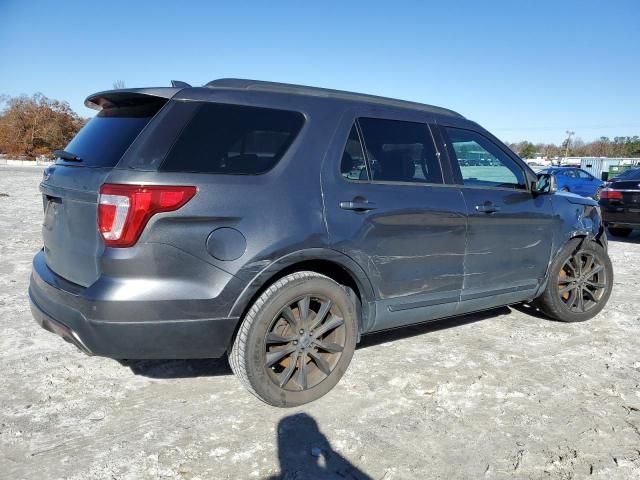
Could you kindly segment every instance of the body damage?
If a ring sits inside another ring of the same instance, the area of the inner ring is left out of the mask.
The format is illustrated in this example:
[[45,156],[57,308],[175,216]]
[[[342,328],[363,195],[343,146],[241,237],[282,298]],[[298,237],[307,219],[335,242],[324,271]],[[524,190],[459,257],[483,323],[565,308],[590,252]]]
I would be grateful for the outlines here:
[[[565,244],[573,238],[581,238],[585,241],[594,241],[607,250],[607,238],[597,202],[592,199],[567,192],[558,192],[550,197],[554,215],[557,219],[553,234],[553,250],[547,266],[547,272]],[[546,275],[535,296],[538,296],[546,287],[548,279]]]

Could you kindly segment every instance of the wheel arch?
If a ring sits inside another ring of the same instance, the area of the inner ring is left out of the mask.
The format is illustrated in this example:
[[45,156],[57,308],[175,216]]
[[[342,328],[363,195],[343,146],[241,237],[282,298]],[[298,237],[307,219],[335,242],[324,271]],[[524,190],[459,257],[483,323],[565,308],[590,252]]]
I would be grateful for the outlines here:
[[587,229],[579,229],[573,230],[567,234],[562,242],[558,246],[550,257],[545,274],[544,278],[536,292],[535,297],[537,297],[543,293],[549,280],[549,276],[551,267],[558,257],[560,256],[565,245],[575,239],[580,241],[577,247],[578,250],[585,241],[592,241],[599,244],[606,252],[608,248],[606,235],[604,232],[604,227],[601,223],[598,233],[594,235],[594,233]]
[[373,287],[366,273],[354,260],[342,253],[335,250],[322,248],[313,248],[288,254],[272,262],[265,268],[255,275],[238,297],[231,309],[229,316],[243,318],[253,303],[262,293],[265,289],[278,280],[289,274],[301,271],[311,271],[327,276],[342,285],[351,288],[358,299],[359,333],[365,332],[372,324],[375,316],[374,302],[375,298]]

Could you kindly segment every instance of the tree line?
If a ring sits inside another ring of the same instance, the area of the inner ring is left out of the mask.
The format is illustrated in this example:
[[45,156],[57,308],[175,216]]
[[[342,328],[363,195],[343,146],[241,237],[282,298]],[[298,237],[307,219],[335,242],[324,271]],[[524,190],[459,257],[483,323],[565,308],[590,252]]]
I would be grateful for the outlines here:
[[71,108],[67,102],[51,99],[40,93],[31,96],[23,95],[15,97],[5,96],[0,96],[0,104],[2,108],[0,112],[0,154],[4,154],[12,157],[32,159],[41,155],[52,156],[52,150],[64,148],[88,120],[77,115]]
[[585,142],[578,138],[572,140],[568,139],[559,145],[551,143],[534,143],[527,141],[523,141],[515,143],[509,143],[510,148],[517,153],[523,158],[535,158],[538,154],[548,158],[561,157],[567,156],[582,157],[640,157],[640,136],[617,136],[612,139],[608,137],[601,137],[596,140],[589,142]]

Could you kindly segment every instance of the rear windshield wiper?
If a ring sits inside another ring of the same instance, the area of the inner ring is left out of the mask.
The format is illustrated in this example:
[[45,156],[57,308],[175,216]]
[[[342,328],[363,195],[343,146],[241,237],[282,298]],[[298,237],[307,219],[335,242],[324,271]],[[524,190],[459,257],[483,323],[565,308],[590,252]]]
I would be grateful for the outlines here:
[[57,157],[67,161],[78,162],[83,162],[82,158],[81,158],[74,154],[70,152],[63,150],[54,150],[53,154]]

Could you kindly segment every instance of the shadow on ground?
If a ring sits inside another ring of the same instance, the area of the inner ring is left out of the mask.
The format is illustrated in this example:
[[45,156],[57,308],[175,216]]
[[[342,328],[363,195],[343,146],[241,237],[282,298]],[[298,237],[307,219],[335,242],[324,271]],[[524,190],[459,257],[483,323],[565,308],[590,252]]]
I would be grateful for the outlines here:
[[268,478],[268,480],[310,479],[316,480],[330,479],[371,480],[371,477],[356,467],[334,450],[324,434],[320,431],[317,423],[313,417],[304,413],[300,413],[283,418],[279,423],[277,429],[278,455],[280,470],[280,474]]
[[124,366],[129,367],[134,374],[157,379],[184,378],[207,377],[227,375],[232,374],[232,372],[226,357],[216,359],[196,359],[174,360],[124,360],[119,362]]
[[[156,379],[189,378],[212,376],[219,376],[232,374],[226,356],[218,359],[150,360],[123,360],[119,362],[124,366],[129,367],[134,374]],[[509,307],[501,307],[492,310],[420,324],[403,327],[396,329],[363,336],[357,348],[369,348],[380,344],[399,340],[438,331],[443,329],[452,328],[503,315],[508,315],[511,311]],[[535,316],[542,315],[532,309],[517,308],[523,312]]]

